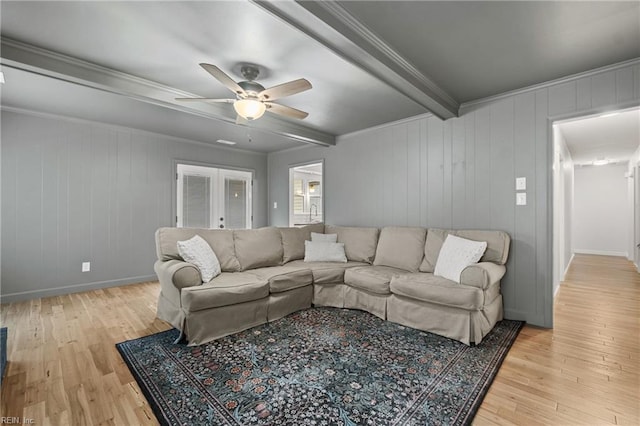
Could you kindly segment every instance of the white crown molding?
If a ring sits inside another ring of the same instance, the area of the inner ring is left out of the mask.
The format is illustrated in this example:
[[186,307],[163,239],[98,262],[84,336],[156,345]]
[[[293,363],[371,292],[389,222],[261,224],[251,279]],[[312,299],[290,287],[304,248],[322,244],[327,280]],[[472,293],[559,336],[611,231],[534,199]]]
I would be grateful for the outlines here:
[[322,2],[283,0],[253,0],[254,3],[289,24],[316,40],[346,60],[387,84],[418,104],[442,119],[457,117],[459,106],[457,102],[386,43],[334,1]]
[[[219,104],[194,103],[187,106],[176,101],[175,97],[196,97],[196,95],[138,77],[35,46],[3,37],[1,41],[1,65],[13,68],[120,95],[133,99],[203,117],[235,124],[235,114],[231,109]],[[336,136],[270,116],[266,116],[252,123],[252,127],[305,143],[326,146],[335,145]]]
[[483,104],[490,103],[510,97],[529,92],[551,87],[557,85],[582,79],[591,77],[600,74],[640,64],[640,57],[629,60],[578,73],[541,83],[483,98],[466,102],[460,105],[461,114],[465,109]]

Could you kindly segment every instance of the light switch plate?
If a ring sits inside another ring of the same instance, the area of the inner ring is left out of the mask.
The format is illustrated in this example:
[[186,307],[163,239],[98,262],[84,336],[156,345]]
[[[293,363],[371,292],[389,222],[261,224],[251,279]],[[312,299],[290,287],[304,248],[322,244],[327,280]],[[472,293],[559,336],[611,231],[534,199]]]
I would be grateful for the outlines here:
[[526,190],[526,177],[519,177],[517,178],[516,179],[516,190]]
[[527,205],[527,200],[526,193],[522,192],[523,193],[517,193],[516,196],[516,205],[521,206]]
[[273,204],[273,208],[276,209],[277,209],[277,202],[274,202]]

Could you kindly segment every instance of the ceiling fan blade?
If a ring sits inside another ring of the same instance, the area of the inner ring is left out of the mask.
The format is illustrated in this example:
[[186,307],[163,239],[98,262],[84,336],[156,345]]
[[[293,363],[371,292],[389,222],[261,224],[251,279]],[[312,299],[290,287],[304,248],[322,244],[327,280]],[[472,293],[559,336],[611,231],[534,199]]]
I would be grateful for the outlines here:
[[248,125],[249,123],[249,121],[241,116],[239,115],[237,115],[235,123],[241,125]]
[[285,83],[268,88],[259,93],[259,97],[266,101],[270,101],[302,92],[311,89],[312,87],[311,83],[302,77],[301,79],[296,80]]
[[265,102],[265,104],[267,107],[267,111],[287,117],[299,119],[303,119],[307,117],[308,113],[291,107],[275,103]]
[[193,102],[198,101],[198,102],[219,103],[232,103],[236,101],[232,99],[225,99],[203,98],[175,98],[176,101]]
[[214,65],[205,63],[201,63],[200,66],[218,80],[230,90],[238,95],[245,95],[244,89],[240,86],[224,72]]

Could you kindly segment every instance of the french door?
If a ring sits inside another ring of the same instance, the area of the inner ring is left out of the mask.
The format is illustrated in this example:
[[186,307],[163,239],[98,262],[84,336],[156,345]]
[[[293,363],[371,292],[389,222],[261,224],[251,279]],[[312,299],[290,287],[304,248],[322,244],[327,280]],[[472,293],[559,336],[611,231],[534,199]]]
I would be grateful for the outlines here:
[[251,194],[252,190],[252,172],[184,164],[177,164],[177,214],[176,221],[178,227],[236,229],[251,228],[252,222]]

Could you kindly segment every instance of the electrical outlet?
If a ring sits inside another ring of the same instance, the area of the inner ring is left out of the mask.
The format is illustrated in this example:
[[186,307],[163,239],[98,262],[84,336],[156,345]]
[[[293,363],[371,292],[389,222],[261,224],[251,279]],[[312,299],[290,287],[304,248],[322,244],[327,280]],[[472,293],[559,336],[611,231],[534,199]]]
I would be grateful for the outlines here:
[[522,192],[523,193],[517,193],[516,196],[516,205],[521,206],[527,205],[527,200],[526,193]]
[[276,209],[277,209],[277,202],[274,202],[273,204],[273,208]]
[[82,262],[82,272],[89,272],[91,268],[91,266],[90,262]]

